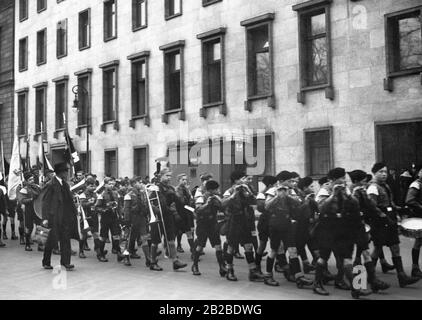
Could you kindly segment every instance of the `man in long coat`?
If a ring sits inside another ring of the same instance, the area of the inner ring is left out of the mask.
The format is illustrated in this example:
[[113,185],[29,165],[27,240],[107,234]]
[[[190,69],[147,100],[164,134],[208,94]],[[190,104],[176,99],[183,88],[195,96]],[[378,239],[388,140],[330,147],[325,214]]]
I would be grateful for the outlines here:
[[60,242],[61,259],[60,264],[65,267],[68,271],[72,270],[75,266],[71,264],[71,239],[79,239],[77,228],[77,211],[69,185],[66,181],[68,177],[69,166],[65,163],[60,163],[55,165],[54,170],[56,174],[46,185],[43,193],[42,204],[42,213],[43,225],[51,229],[45,247],[42,264],[45,269],[52,269],[51,262],[51,255],[55,243]]

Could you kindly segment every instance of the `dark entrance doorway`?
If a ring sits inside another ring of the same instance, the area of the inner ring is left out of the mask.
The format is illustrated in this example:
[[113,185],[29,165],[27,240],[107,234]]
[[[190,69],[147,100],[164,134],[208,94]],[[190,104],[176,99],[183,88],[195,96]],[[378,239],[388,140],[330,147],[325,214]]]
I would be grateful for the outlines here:
[[390,168],[394,168],[400,173],[404,168],[409,169],[415,164],[422,162],[422,120],[419,121],[384,124],[376,124],[377,144],[377,160],[386,162]]

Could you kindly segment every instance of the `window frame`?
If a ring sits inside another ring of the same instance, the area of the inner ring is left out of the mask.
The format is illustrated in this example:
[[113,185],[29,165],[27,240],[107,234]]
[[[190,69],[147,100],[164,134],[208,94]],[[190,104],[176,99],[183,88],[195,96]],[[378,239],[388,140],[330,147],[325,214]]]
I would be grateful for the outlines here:
[[[19,3],[19,22],[22,22],[28,19],[29,13],[28,0],[20,0]],[[25,10],[25,14],[23,17],[22,12],[22,4],[24,1],[25,7],[24,5]]]
[[311,165],[312,161],[311,156],[309,153],[309,145],[307,137],[307,134],[318,132],[328,132],[329,138],[329,143],[328,145],[330,149],[329,152],[329,168],[334,168],[334,150],[333,133],[333,129],[332,125],[327,127],[309,128],[303,130],[304,148],[305,164],[305,172],[307,176],[311,176],[314,180],[315,179],[323,177],[327,173],[321,174],[313,174],[311,171]]
[[[17,95],[17,100],[16,98],[17,104],[17,109],[18,107],[17,114],[18,134],[19,139],[20,138],[27,137],[28,133],[28,108],[29,88],[27,87],[14,91]],[[19,98],[20,96],[24,96],[24,112],[23,126],[20,121],[19,117],[20,113],[19,106]],[[21,133],[21,128],[23,128],[23,133]]]
[[[104,42],[107,42],[116,39],[118,34],[117,31],[118,31],[117,27],[118,19],[118,13],[117,0],[104,0],[103,5],[103,38]],[[114,2],[115,10],[114,14],[112,16],[112,20],[114,17],[114,35],[110,36],[107,35],[108,28],[107,24],[108,20],[107,21],[108,16],[106,14],[106,7],[110,2]]]
[[[37,32],[36,43],[36,65],[38,66],[43,65],[47,63],[47,28],[43,28]],[[44,60],[41,61],[39,55],[40,55],[39,52],[40,51],[39,46],[39,35],[42,31],[44,34],[44,40],[42,48],[44,55]]]
[[[65,75],[60,77],[59,77],[52,80],[52,81],[55,85],[55,115],[56,113],[55,120],[55,130],[54,135],[56,139],[57,137],[58,132],[64,131],[66,128],[66,123],[67,122],[63,121],[63,127],[58,127],[58,122],[60,121],[60,117],[64,120],[62,114],[64,113],[67,120],[68,118],[68,99],[69,95],[68,88],[69,90],[68,84],[69,76]],[[64,101],[63,112],[59,115],[57,111],[58,111],[58,86],[60,85],[64,85]]]
[[[20,39],[19,38],[19,43],[18,62],[18,70],[19,72],[23,72],[28,70],[28,36],[25,37]],[[25,65],[22,69],[21,66],[21,41],[25,40],[25,50],[24,59]]]
[[119,161],[118,152],[118,148],[106,148],[108,149],[104,149],[104,176],[106,176],[107,166],[107,158],[106,154],[109,152],[115,152],[116,158],[116,175],[114,178],[118,179],[119,167]]
[[[325,98],[332,100],[334,99],[332,64],[331,23],[331,6],[332,0],[312,0],[299,4],[293,6],[292,9],[297,12],[298,19],[299,65],[300,88],[296,98],[299,103],[305,104],[305,98],[306,92],[325,89]],[[314,85],[309,85],[307,81],[309,69],[308,68],[308,31],[306,28],[306,22],[312,14],[320,11],[324,9],[325,19],[325,25],[326,29],[325,36],[327,47],[327,83]]]
[[[167,21],[172,19],[183,15],[183,0],[164,0],[165,4],[165,8],[164,13],[165,11],[165,20]],[[180,3],[180,13],[170,15],[169,12],[170,8],[169,3],[169,1],[179,1]]]
[[46,10],[47,8],[47,0],[42,0],[44,5],[45,6],[40,8],[39,5],[40,0],[37,0],[37,13],[40,13]]
[[[83,10],[78,13],[78,43],[79,51],[82,51],[91,47],[91,8],[86,8],[88,9]],[[81,15],[86,12],[87,12],[88,16],[88,35],[87,33],[88,38],[87,45],[85,46],[81,46]]]
[[[137,169],[136,163],[137,165],[135,154],[136,156],[136,151],[141,149],[145,149],[146,157],[146,175],[149,176],[149,145],[147,144],[145,144],[143,145],[134,146],[133,149],[133,165],[134,163],[133,172],[134,176],[140,176],[136,174],[136,167]],[[146,177],[141,177],[144,178]]]
[[[137,53],[133,54],[127,57],[131,64],[131,118],[129,121],[129,126],[135,129],[135,124],[136,120],[143,119],[146,126],[150,126],[149,109],[149,61],[150,51],[144,51]],[[135,65],[138,63],[144,63],[145,67],[145,110],[144,114],[136,114],[134,113],[136,101],[135,96],[137,96],[137,92],[135,92],[135,88],[137,88],[137,80],[135,69]]]
[[[87,78],[88,88],[83,87],[88,91],[88,105],[89,119],[92,119],[92,92],[91,94],[92,86],[92,68],[88,68],[83,70],[74,73],[74,74],[77,78],[77,83],[79,86],[79,80],[82,78]],[[85,128],[89,125],[86,123],[83,124],[79,122],[79,117],[77,117],[77,120],[76,135],[80,135],[80,129]],[[89,121],[91,125],[89,127],[89,133],[92,134],[92,121]]]
[[[219,107],[220,114],[227,115],[226,102],[225,70],[225,41],[226,27],[221,27],[216,29],[203,33],[197,35],[197,39],[201,40],[201,56],[202,90],[202,107],[200,110],[200,114],[203,118],[207,118],[207,109],[214,107]],[[221,97],[220,101],[216,102],[206,102],[206,96],[208,93],[208,86],[209,80],[206,73],[208,64],[206,60],[207,60],[206,46],[215,42],[217,39],[220,44],[220,83]]]
[[[240,23],[245,29],[246,60],[246,65],[247,97],[245,103],[245,110],[252,112],[252,102],[257,100],[266,99],[267,101],[268,107],[275,108],[274,72],[273,51],[273,22],[275,18],[275,13],[268,13],[249,19],[245,20]],[[266,26],[268,29],[268,34],[269,50],[268,48],[270,63],[270,92],[266,94],[258,95],[253,92],[255,85],[253,74],[254,70],[251,70],[252,64],[251,62],[253,58],[250,51],[249,33],[250,31]]]
[[[56,55],[57,59],[60,59],[67,56],[68,52],[68,18],[61,20],[57,23],[56,28]],[[64,52],[61,54],[59,54],[59,40],[58,42],[59,36],[59,30],[58,25],[63,22],[65,23],[65,30],[63,46],[64,44]]]
[[[34,141],[38,141],[38,137],[43,134],[43,139],[46,139],[47,133],[47,94],[48,82],[42,82],[32,86],[35,90],[35,114]],[[43,90],[44,97],[43,102],[43,113],[41,123],[42,121],[42,131],[36,131],[38,130],[37,126],[38,122],[37,111],[37,94],[39,90]]]
[[[102,70],[102,97],[103,95],[102,105],[103,115],[102,120],[101,131],[106,132],[106,125],[113,124],[115,130],[119,130],[118,124],[119,114],[119,79],[118,81],[119,75],[119,60],[115,60],[102,64],[99,66]],[[111,69],[115,74],[115,94],[113,98],[115,106],[115,112],[114,119],[106,120],[105,117],[105,108],[106,104],[105,97],[106,96],[105,91],[105,77],[107,72],[110,72]]]
[[[148,27],[148,0],[132,0],[132,31],[135,32],[144,29]],[[145,24],[143,25],[136,25],[136,21],[137,22],[139,18],[137,14],[137,10],[135,10],[136,6],[138,5],[138,1],[143,1],[141,2],[145,3]]]
[[222,2],[222,0],[202,0],[202,6],[205,7],[206,7],[219,2]]
[[389,91],[393,91],[393,86],[392,79],[394,78],[401,77],[418,74],[421,74],[421,80],[422,78],[422,66],[408,69],[399,70],[395,70],[394,64],[396,60],[400,58],[396,56],[395,52],[397,49],[397,40],[400,41],[400,38],[396,39],[393,35],[392,24],[397,22],[402,17],[413,13],[419,11],[420,18],[421,22],[421,33],[422,31],[422,5],[390,13],[384,15],[385,43],[386,67],[386,77],[384,80],[384,90]]
[[[168,123],[168,118],[169,114],[179,113],[179,120],[185,121],[184,93],[184,54],[185,40],[179,40],[166,45],[160,46],[159,49],[163,51],[163,55],[164,77],[163,76],[164,84],[164,113],[162,116],[162,123]],[[176,109],[169,109],[170,100],[169,81],[170,75],[168,72],[169,67],[168,64],[168,56],[178,52],[180,56],[180,108]]]

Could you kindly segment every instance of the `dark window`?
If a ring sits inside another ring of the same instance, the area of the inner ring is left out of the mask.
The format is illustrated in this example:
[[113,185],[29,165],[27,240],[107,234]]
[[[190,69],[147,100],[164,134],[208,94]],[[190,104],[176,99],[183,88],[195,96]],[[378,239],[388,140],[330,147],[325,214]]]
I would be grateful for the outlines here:
[[47,58],[46,55],[46,40],[47,42],[46,35],[46,29],[40,30],[42,31],[37,32],[37,65],[43,64],[46,63]]
[[90,76],[91,75],[88,74],[81,76],[78,77],[78,84],[79,88],[85,88],[78,91],[78,127],[82,126],[87,125],[87,116],[89,100],[90,84]]
[[47,5],[47,0],[37,0],[37,12],[40,12],[46,9]]
[[182,0],[165,0],[165,18],[167,19],[178,16],[182,14]]
[[27,19],[28,17],[28,0],[20,0],[19,3],[19,20],[22,21]]
[[325,129],[319,130],[305,131],[306,169],[307,175],[317,177],[326,175],[333,165],[332,160],[332,147],[331,138],[332,136],[331,129]]
[[386,47],[389,73],[414,70],[419,73],[422,69],[422,32],[421,28],[422,20],[422,8],[387,15],[386,19],[387,45]]
[[111,67],[113,68],[104,69],[103,74],[103,122],[116,121],[117,103],[117,67]]
[[46,88],[44,87],[38,87],[40,88],[36,88],[35,96],[36,100],[35,104],[36,110],[35,109],[36,114],[35,119],[36,119],[35,128],[36,134],[38,134],[46,131]]
[[67,19],[60,21],[57,24],[57,58],[63,57],[67,55]]
[[132,26],[133,30],[136,30],[147,26],[147,0],[132,0]]
[[81,50],[90,47],[90,9],[88,9],[84,11],[79,13],[79,49]]
[[148,147],[141,147],[139,148],[135,148],[134,151],[134,176],[139,176],[143,178],[145,178],[148,174]]
[[222,59],[222,48],[221,37],[215,40],[203,42],[203,57],[204,61],[203,66],[203,73],[204,87],[203,85],[204,104],[208,104],[212,103],[221,102],[223,94],[222,77],[223,72],[222,67],[223,66]]
[[132,81],[133,85],[132,94],[132,117],[141,116],[146,114],[147,92],[146,88],[147,74],[147,62],[146,58],[141,60],[135,61],[132,64]]
[[105,151],[105,176],[113,177],[117,177],[118,176],[117,157],[117,150],[107,150],[109,151]]
[[116,38],[117,36],[117,0],[109,0],[104,2],[104,41],[110,40]]
[[298,5],[292,8],[298,12],[299,24],[299,50],[300,62],[301,88],[320,86],[327,86],[331,85],[331,67],[330,44],[330,30],[329,5],[330,1],[323,1],[322,5],[311,7],[299,7],[304,4]]
[[223,0],[202,0],[202,2],[203,6],[207,6],[218,2],[220,2]]
[[56,85],[56,130],[63,129],[65,128],[65,120],[64,120],[67,110],[67,84],[66,80],[61,82],[57,82]]
[[25,92],[23,93],[18,94],[18,135],[26,135],[27,131],[27,116],[26,118],[27,110],[27,93]]
[[22,71],[27,70],[28,66],[28,37],[26,37],[24,38],[19,40],[19,71]]
[[165,84],[166,106],[166,110],[177,110],[181,108],[181,54],[179,50],[165,54],[165,72],[166,70],[165,79]]

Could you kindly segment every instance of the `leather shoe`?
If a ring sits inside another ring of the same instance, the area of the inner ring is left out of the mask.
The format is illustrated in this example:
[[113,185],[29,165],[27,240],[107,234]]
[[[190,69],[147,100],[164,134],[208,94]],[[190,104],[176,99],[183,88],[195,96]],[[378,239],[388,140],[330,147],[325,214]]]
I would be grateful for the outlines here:
[[63,265],[61,266],[65,267],[66,271],[73,271],[74,269],[74,265],[73,264],[69,264],[67,265]]
[[130,258],[133,259],[141,259],[141,256],[135,253],[134,253],[130,255]]
[[86,254],[85,256],[84,252],[80,252],[79,254],[79,258],[84,259],[86,258]]
[[150,270],[155,271],[163,271],[163,269],[156,263],[152,263],[150,266]]
[[43,268],[47,270],[51,270],[54,268],[50,265],[44,265],[43,263]]
[[184,268],[188,265],[185,263],[183,263],[178,260],[177,260],[173,262],[173,270],[177,270],[183,268]]

